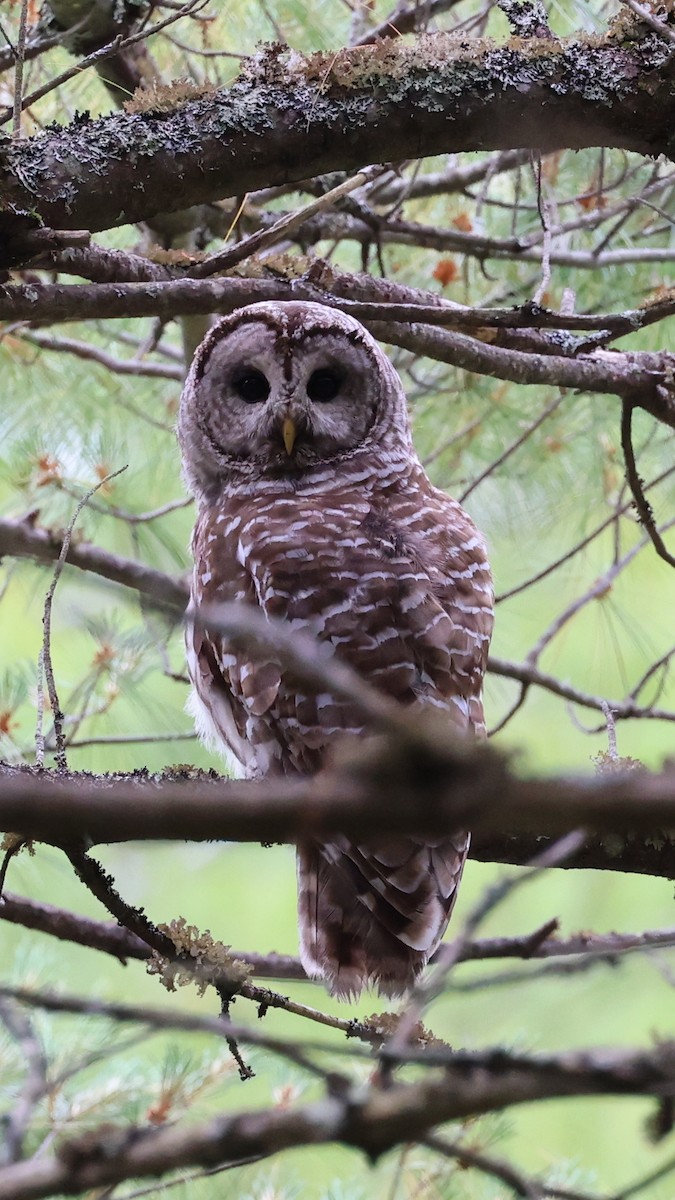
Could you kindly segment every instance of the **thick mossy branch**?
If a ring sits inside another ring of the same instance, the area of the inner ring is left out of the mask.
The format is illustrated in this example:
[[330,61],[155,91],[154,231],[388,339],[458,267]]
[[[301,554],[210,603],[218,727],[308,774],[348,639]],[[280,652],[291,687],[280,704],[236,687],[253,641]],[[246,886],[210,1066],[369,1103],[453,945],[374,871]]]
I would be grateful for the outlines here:
[[170,107],[137,104],[143,111],[115,114],[93,121],[81,115],[64,129],[51,127],[45,135],[27,141],[5,142],[0,151],[0,235],[16,233],[17,215],[61,229],[84,228],[100,230],[265,186],[287,183],[327,171],[358,168],[364,164],[461,151],[534,147],[546,151],[604,145],[654,155],[673,153],[675,66],[668,41],[636,24],[628,31],[622,27],[602,39],[579,35],[569,40],[512,38],[504,45],[446,34],[427,35],[408,45],[397,39],[308,58],[277,46],[259,53],[230,88]]

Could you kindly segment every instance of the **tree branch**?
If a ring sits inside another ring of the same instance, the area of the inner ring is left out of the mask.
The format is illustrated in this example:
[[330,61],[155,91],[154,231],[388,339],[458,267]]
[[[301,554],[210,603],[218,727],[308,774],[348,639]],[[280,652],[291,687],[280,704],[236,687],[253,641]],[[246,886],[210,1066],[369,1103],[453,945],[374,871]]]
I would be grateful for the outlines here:
[[[525,385],[542,383],[629,398],[661,422],[675,428],[675,359],[672,353],[639,351],[623,352],[598,349],[581,355],[579,344],[570,345],[570,354],[534,353],[491,344],[465,334],[428,325],[376,320],[366,322],[372,333],[382,341],[460,368]],[[167,318],[178,315],[224,312],[261,300],[306,300],[339,306],[359,317],[358,305],[341,305],[345,290],[373,292],[375,285],[365,277],[331,274],[317,285],[307,277],[289,280],[271,279],[176,280],[171,282],[91,285],[0,285],[0,319],[55,321],[102,318],[124,318],[154,315]],[[378,285],[380,291],[394,299],[397,292],[386,281]],[[447,305],[447,323],[452,324],[453,309]]]
[[423,35],[410,45],[397,40],[303,58],[296,52],[273,47],[251,59],[233,86],[158,113],[149,108],[78,123],[21,144],[3,147],[0,163],[0,186],[4,199],[3,228],[11,239],[17,213],[37,213],[51,227],[101,229],[148,219],[155,214],[340,169],[355,170],[368,163],[468,150],[535,146],[544,151],[606,145],[655,156],[672,152],[672,84],[674,68],[669,43],[635,23],[635,40],[603,40],[512,39],[501,47],[476,38],[467,43],[449,34]]
[[[179,579],[147,566],[135,560],[122,558],[89,543],[71,543],[66,558],[67,563],[137,591],[151,599],[156,606],[182,613],[186,607],[188,596],[187,585]],[[0,560],[5,556],[31,558],[44,563],[54,562],[58,559],[64,535],[37,526],[28,520],[18,521],[0,518]]]
[[[670,764],[660,775],[641,771],[618,772],[595,778],[519,778],[490,746],[459,743],[415,730],[411,722],[409,739],[368,739],[341,768],[310,778],[246,782],[218,779],[174,781],[149,779],[142,775],[111,778],[56,774],[28,769],[2,768],[0,796],[0,828],[58,846],[85,838],[90,845],[135,840],[222,840],[293,843],[304,837],[327,840],[337,832],[365,838],[387,828],[390,833],[440,837],[467,826],[474,831],[475,849],[507,835],[535,839],[537,853],[543,848],[542,838],[555,837],[580,827],[601,834],[648,835],[671,861],[670,871],[675,874],[675,846],[665,831],[675,828],[675,772]],[[621,843],[612,838],[605,854],[621,853]]]
[[112,356],[94,344],[67,338],[49,336],[38,331],[21,329],[17,334],[25,342],[36,345],[45,350],[70,354],[81,359],[94,362],[104,367],[112,373],[140,377],[160,378],[183,382],[185,373],[179,364],[148,362],[134,358],[122,359]]
[[572,703],[602,712],[604,705],[608,705],[615,720],[636,719],[648,719],[675,722],[675,711],[667,710],[639,704],[632,698],[621,700],[609,700],[583,691],[541,670],[531,662],[515,663],[491,655],[488,664],[488,669],[492,674],[517,681],[526,686],[538,686]]
[[[188,585],[179,578],[145,566],[137,561],[114,555],[88,543],[70,545],[66,561],[71,565],[136,590],[155,606],[183,616],[188,600]],[[626,700],[611,700],[585,692],[542,671],[532,662],[515,663],[491,656],[488,663],[488,672],[520,682],[524,687],[537,686],[573,703],[602,712],[604,704],[609,704],[616,720],[635,719],[675,721],[675,714],[671,710],[638,704],[632,692]],[[58,533],[35,526],[30,520],[16,521],[0,518],[0,556],[28,557],[44,563],[56,561],[60,551],[61,539]],[[133,522],[137,517],[130,513],[124,519]]]
[[669,552],[661,535],[656,526],[652,509],[644,493],[644,484],[638,472],[632,440],[632,426],[633,402],[626,397],[622,404],[621,440],[625,463],[626,477],[640,522],[645,529],[658,555],[671,567],[675,567],[675,557]]
[[[564,939],[553,936],[542,937],[531,934],[470,940],[461,947],[456,959],[457,963],[506,959],[539,960],[593,959],[615,962],[622,956],[636,952],[672,948],[675,944],[675,928],[640,932],[598,934],[583,932]],[[118,923],[98,921],[56,907],[5,893],[0,904],[0,920],[108,954],[126,964],[127,958],[146,962],[151,953],[146,943]],[[299,959],[291,955],[230,950],[231,958],[247,963],[255,977],[307,982],[308,978]]]
[[[40,1156],[0,1170],[0,1200],[33,1200],[59,1193],[76,1194],[131,1178],[157,1177],[187,1165],[210,1166],[252,1157],[266,1157],[292,1147],[338,1142],[361,1150],[373,1161],[394,1145],[419,1139],[440,1123],[547,1098],[602,1095],[646,1095],[658,1098],[671,1093],[675,1082],[675,1046],[665,1042],[649,1051],[606,1050],[546,1058],[511,1055],[499,1049],[472,1053],[442,1051],[443,1073],[430,1072],[422,1081],[380,1089],[374,1085],[353,1091],[338,1079],[322,1098],[309,1105],[217,1116],[199,1123],[185,1121],[154,1129],[105,1126],[83,1138],[62,1143],[55,1157]],[[417,1056],[423,1061],[434,1062],[434,1051]]]

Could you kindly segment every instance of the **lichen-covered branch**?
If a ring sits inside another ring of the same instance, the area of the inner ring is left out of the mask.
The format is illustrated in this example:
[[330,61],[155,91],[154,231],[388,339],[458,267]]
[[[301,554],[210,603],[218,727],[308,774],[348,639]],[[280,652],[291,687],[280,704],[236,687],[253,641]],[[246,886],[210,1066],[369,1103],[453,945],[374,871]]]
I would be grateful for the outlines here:
[[[506,959],[532,960],[587,959],[616,963],[622,955],[675,947],[675,928],[634,933],[613,932],[605,934],[581,932],[563,940],[554,934],[541,939],[541,933],[470,940],[463,944],[457,956],[457,963]],[[129,959],[144,961],[150,958],[151,950],[140,938],[116,922],[99,921],[50,905],[5,893],[0,903],[0,920],[44,933],[57,939],[108,954],[124,963]],[[231,958],[246,963],[255,978],[307,981],[308,977],[299,959],[291,955],[230,950]]]
[[503,45],[449,34],[422,35],[409,45],[395,38],[367,46],[315,54],[308,58],[278,46],[252,58],[231,88],[193,88],[194,99],[165,97],[134,101],[131,111],[90,121],[82,117],[61,131],[1,147],[0,156],[1,230],[10,240],[37,220],[53,227],[101,229],[147,219],[158,213],[340,169],[353,170],[369,163],[476,149],[534,147],[544,150],[608,145],[654,156],[673,153],[673,84],[675,69],[668,41],[625,16],[604,38],[580,34],[568,40],[514,37]]

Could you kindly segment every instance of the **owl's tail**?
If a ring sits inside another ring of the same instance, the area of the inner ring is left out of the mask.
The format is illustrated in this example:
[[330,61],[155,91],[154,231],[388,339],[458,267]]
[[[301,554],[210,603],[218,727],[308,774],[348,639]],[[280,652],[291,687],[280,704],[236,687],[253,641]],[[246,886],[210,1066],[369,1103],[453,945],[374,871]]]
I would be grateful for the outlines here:
[[332,994],[344,999],[356,998],[365,986],[375,986],[380,994],[391,997],[402,995],[413,986],[441,938],[449,921],[468,848],[468,835],[462,834],[432,845],[408,838],[381,838],[357,847],[344,838],[328,844],[304,843],[297,850],[299,931],[301,960],[309,976],[323,979]]

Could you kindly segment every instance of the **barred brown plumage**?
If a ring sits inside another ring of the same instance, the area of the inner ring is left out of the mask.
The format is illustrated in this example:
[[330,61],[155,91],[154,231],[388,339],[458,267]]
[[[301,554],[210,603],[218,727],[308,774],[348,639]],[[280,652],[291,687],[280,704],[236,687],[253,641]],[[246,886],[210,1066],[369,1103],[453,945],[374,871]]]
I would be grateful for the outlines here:
[[[181,400],[179,433],[186,479],[199,503],[193,546],[192,606],[239,600],[311,633],[378,688],[401,703],[442,709],[455,730],[484,734],[481,692],[493,619],[493,592],[483,539],[459,504],[431,485],[413,449],[402,384],[390,363],[366,330],[348,316],[322,305],[289,302],[256,304],[231,314],[211,330],[196,353]],[[309,974],[322,977],[335,995],[353,996],[371,982],[385,995],[398,995],[411,986],[446,930],[468,849],[468,834],[436,841],[390,836],[384,835],[357,846],[344,836],[325,844],[308,840],[297,847],[301,957]],[[362,733],[362,724],[345,700],[306,689],[270,653],[237,651],[225,638],[204,633],[188,628],[188,659],[197,729],[225,754],[234,770],[249,777],[313,772],[321,767],[338,739]]]

